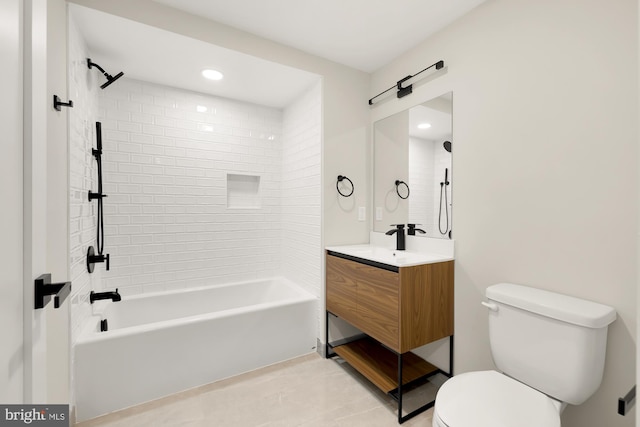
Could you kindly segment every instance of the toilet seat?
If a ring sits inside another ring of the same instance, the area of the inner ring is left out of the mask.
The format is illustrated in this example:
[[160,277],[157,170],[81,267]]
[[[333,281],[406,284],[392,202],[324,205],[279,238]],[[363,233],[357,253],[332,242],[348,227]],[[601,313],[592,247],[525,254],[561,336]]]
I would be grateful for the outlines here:
[[560,427],[560,402],[554,400],[542,393],[496,371],[481,371],[465,373],[455,376],[444,383],[437,394],[433,418],[435,427]]

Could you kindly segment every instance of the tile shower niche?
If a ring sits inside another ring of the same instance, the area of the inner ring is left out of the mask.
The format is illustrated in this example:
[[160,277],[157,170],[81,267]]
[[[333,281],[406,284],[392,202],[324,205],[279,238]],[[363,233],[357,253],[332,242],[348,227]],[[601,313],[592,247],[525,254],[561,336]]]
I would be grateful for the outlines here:
[[261,207],[261,201],[259,189],[260,187],[260,176],[251,175],[227,174],[227,208],[240,209],[257,209]]

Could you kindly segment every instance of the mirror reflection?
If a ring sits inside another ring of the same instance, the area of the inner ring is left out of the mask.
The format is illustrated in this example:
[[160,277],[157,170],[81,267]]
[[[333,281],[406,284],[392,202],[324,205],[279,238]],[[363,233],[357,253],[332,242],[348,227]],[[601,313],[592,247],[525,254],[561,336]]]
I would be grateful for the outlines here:
[[451,239],[452,148],[452,93],[450,92],[404,111],[378,121],[374,125],[374,232],[386,232],[393,228],[393,224],[415,224],[416,235],[434,238]]

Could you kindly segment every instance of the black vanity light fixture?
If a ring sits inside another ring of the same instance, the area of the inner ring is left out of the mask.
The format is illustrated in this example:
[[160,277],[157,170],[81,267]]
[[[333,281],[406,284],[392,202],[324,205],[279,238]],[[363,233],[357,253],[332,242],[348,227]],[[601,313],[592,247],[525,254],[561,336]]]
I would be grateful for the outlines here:
[[105,71],[102,67],[97,64],[93,62],[92,62],[90,58],[87,58],[87,65],[90,70],[93,66],[94,67],[101,71],[103,75],[107,78],[107,82],[101,85],[99,88],[104,89],[116,80],[124,75],[124,73],[120,72],[114,76],[112,76]]
[[397,98],[402,98],[412,93],[412,85],[418,79],[414,79],[424,72],[430,69],[435,68],[435,70],[441,70],[444,66],[444,62],[445,61],[441,60],[412,75],[409,75],[398,81],[397,81],[396,85],[391,87],[375,96],[368,101],[369,105],[373,105],[375,100],[393,89],[397,89]]

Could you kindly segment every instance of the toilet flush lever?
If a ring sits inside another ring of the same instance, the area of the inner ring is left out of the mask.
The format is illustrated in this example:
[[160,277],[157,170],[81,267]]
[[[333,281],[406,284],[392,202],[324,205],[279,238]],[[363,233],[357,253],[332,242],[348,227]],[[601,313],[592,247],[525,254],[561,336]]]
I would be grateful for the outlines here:
[[497,312],[498,310],[498,305],[494,303],[491,303],[482,301],[481,304],[489,309],[489,310]]

